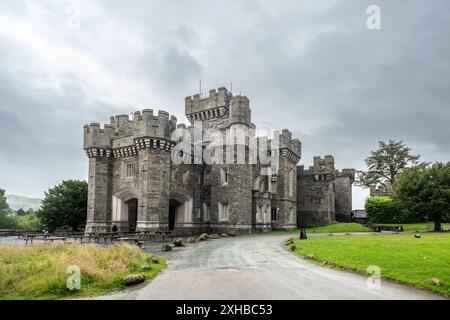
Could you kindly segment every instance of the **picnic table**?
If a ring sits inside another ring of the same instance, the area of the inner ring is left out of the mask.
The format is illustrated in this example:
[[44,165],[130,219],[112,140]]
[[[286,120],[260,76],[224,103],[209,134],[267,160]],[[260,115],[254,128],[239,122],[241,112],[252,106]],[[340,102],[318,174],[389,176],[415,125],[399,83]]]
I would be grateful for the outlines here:
[[104,242],[106,244],[109,239],[110,243],[112,243],[115,238],[119,237],[119,233],[117,232],[93,232],[88,234],[89,238],[89,243],[91,239],[94,239],[98,244],[102,238]]
[[404,230],[402,225],[394,225],[390,226],[382,225],[376,225],[372,226],[368,226],[371,228],[375,230],[375,232],[388,231],[403,232]]
[[44,241],[51,241],[53,243],[55,241],[66,241],[66,237],[44,237]]
[[38,237],[42,237],[42,239],[45,239],[47,236],[41,233],[37,233],[33,234],[29,233],[23,236],[23,238],[26,242],[26,246],[30,240],[31,245],[32,244],[34,239]]

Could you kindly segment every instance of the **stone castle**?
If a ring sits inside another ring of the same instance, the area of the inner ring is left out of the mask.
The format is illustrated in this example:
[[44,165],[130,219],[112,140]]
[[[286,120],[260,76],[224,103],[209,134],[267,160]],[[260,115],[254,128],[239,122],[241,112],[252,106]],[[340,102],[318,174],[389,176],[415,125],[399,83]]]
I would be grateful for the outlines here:
[[[348,213],[352,211],[352,185],[355,173],[354,169],[335,170],[333,156],[315,157],[313,165],[307,169],[298,165],[301,155],[301,143],[286,129],[275,132],[273,138],[256,136],[248,98],[240,95],[235,96],[225,88],[209,91],[209,97],[202,97],[198,94],[185,99],[185,113],[190,125],[177,124],[177,119],[162,110],[156,114],[150,109],[135,112],[131,120],[128,115],[115,115],[102,129],[97,122],[84,126],[84,149],[89,159],[89,187],[86,232],[108,232],[114,224],[119,231],[170,231],[176,234],[190,234],[204,232],[222,233],[231,231],[242,232],[281,230],[324,224],[334,221],[336,213]],[[215,137],[222,134],[224,138],[216,144]],[[195,139],[199,134],[202,139]]]

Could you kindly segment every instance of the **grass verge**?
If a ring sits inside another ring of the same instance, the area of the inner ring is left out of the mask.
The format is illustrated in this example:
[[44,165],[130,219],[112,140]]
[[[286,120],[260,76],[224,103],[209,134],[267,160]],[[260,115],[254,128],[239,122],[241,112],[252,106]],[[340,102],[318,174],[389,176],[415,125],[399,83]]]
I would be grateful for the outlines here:
[[[337,233],[358,232],[372,232],[373,229],[368,228],[361,224],[355,223],[336,223],[318,227],[311,227],[306,229],[306,233]],[[272,231],[268,233],[257,233],[262,235],[273,234],[299,234],[301,230],[297,229],[292,230],[282,231]]]
[[[146,261],[152,254],[147,254],[137,247],[126,244],[118,244],[108,247],[102,247],[92,244],[81,245],[77,244],[54,243],[56,244],[43,244],[26,246],[12,245],[6,245],[0,246],[0,299],[57,299],[82,297],[100,295],[124,288],[123,279],[129,274],[143,274],[146,280],[153,279],[165,265],[165,258],[157,257],[160,263],[153,263]],[[78,266],[81,273],[81,289],[72,291],[67,288],[66,283],[69,276],[68,266]]]
[[[415,238],[413,234],[400,234],[384,235],[380,234],[360,235],[348,235],[336,237],[312,237],[305,240],[293,240],[294,245],[290,249],[300,256],[307,257],[313,255],[313,261],[319,263],[331,262],[326,265],[364,273],[367,268],[372,265],[380,267],[382,278],[388,279],[433,291],[448,297],[450,296],[450,233],[430,233],[423,233],[421,238]],[[432,278],[439,279],[438,284],[430,282]]]

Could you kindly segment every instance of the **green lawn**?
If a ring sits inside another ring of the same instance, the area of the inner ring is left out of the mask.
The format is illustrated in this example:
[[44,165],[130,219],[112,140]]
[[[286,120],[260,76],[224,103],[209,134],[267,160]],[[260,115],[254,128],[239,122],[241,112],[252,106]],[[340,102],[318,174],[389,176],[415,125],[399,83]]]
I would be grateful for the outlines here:
[[[308,233],[337,233],[358,232],[372,232],[373,230],[364,226],[364,225],[356,223],[336,223],[324,226],[307,228],[306,231]],[[289,234],[294,233],[296,234],[301,232],[298,228],[293,230],[283,231],[273,231],[269,233],[261,233],[264,234]]]
[[[98,295],[124,288],[123,279],[129,274],[141,274],[148,280],[155,277],[165,265],[165,260],[161,257],[157,257],[160,263],[153,263],[147,260],[151,255],[145,253],[136,246],[125,244],[119,244],[107,247],[103,247],[92,244],[83,245],[58,243],[59,244],[45,244],[24,246],[14,245],[6,245],[0,246],[0,299],[57,299]],[[67,288],[68,266],[78,266],[81,274],[81,289],[72,291]]]
[[[306,256],[313,254],[316,262],[330,261],[336,263],[336,267],[350,266],[364,272],[370,264],[381,267],[381,277],[391,279],[436,292],[450,297],[450,233],[434,233],[428,232],[422,234],[422,238],[416,239],[413,234],[399,234],[385,235],[381,234],[359,235],[350,235],[323,237],[311,237],[306,240],[294,240],[295,248],[295,253],[301,256]],[[429,283],[430,278],[436,278],[443,282],[440,286]]]

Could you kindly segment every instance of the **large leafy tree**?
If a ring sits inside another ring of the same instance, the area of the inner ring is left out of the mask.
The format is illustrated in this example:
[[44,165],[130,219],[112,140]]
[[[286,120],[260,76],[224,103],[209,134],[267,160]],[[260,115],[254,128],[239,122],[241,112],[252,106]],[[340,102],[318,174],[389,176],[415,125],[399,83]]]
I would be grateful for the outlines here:
[[43,225],[50,230],[55,230],[56,228],[69,227],[73,230],[77,230],[85,224],[87,213],[87,200],[88,186],[85,181],[71,180],[67,180],[45,192],[45,197],[42,203],[41,209],[38,211],[38,215]]
[[6,190],[0,189],[0,214],[6,214],[10,212],[10,208],[6,200],[5,191]]
[[421,221],[434,221],[434,231],[441,231],[441,223],[450,220],[450,162],[446,163],[436,163],[432,165],[422,164],[415,167],[406,169],[399,176],[394,186],[396,198],[409,208],[410,212],[418,217]]
[[15,228],[16,226],[16,222],[11,215],[12,211],[9,206],[6,200],[5,191],[6,190],[0,189],[0,228],[8,229]]
[[382,141],[379,142],[379,147],[376,151],[372,151],[370,156],[365,159],[367,167],[367,171],[359,173],[357,184],[364,187],[369,187],[372,185],[383,185],[386,190],[389,190],[390,188],[396,181],[397,176],[404,170],[409,167],[416,166],[421,155],[415,155],[411,154],[410,149],[401,141],[390,140],[387,143]]

